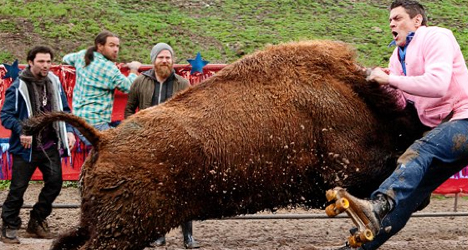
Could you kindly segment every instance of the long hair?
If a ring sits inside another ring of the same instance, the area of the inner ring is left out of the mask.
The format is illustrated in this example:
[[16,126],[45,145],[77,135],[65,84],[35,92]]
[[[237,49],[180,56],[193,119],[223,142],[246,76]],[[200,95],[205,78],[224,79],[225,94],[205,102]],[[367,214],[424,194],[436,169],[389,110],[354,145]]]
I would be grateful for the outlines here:
[[117,37],[116,35],[109,31],[105,30],[105,31],[100,32],[96,37],[94,41],[94,46],[89,47],[86,52],[85,55],[85,67],[89,65],[94,59],[94,51],[97,51],[97,48],[99,44],[101,45],[105,45],[108,37]]

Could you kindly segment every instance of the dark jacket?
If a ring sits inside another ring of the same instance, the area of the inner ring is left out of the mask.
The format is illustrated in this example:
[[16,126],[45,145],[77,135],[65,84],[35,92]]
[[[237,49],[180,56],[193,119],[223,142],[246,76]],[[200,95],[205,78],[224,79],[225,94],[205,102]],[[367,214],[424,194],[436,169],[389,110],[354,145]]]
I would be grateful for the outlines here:
[[[22,129],[21,121],[24,121],[32,116],[32,107],[26,83],[18,77],[6,91],[5,96],[5,100],[0,115],[2,125],[7,129],[11,130],[11,135],[9,141],[9,152],[15,155],[20,155],[25,160],[31,162],[32,151],[31,148],[27,149],[22,146],[20,140]],[[60,82],[57,76],[50,72],[49,72],[48,76],[52,83],[53,90],[50,90],[54,99],[55,107],[51,107],[53,111],[61,111],[70,112],[66,97]],[[59,138],[58,149],[64,149],[63,156],[67,156],[71,154],[68,145],[67,132],[72,132],[72,127],[62,121],[56,123],[55,127],[59,128],[57,132],[57,138]]]
[[[156,105],[165,101],[169,98],[176,93],[189,87],[190,85],[188,81],[184,78],[178,75],[173,72],[163,84],[168,84],[169,88],[172,84],[172,88],[167,91],[169,94],[153,105],[152,98],[158,98],[158,96],[154,96],[156,90],[157,94],[162,95],[159,91],[161,85],[156,79],[154,73],[154,68],[144,72],[139,76],[135,80],[132,85],[129,92],[127,104],[125,110],[124,117],[126,118],[136,112],[137,108],[140,110]],[[154,89],[157,87],[159,89]]]

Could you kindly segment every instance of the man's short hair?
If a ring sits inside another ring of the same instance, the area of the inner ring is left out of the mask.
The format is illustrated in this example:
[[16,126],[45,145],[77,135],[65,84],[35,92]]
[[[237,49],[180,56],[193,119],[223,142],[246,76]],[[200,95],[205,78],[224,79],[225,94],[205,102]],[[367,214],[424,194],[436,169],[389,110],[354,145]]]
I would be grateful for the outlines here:
[[52,61],[54,57],[53,51],[50,47],[44,46],[40,45],[42,46],[36,46],[32,48],[32,49],[28,51],[27,56],[27,61],[34,61],[35,58],[38,53],[50,54],[51,58]]
[[427,26],[427,17],[424,6],[418,2],[417,1],[405,0],[397,0],[391,3],[390,10],[391,10],[400,6],[404,8],[411,18],[413,18],[420,13],[423,18],[421,25]]

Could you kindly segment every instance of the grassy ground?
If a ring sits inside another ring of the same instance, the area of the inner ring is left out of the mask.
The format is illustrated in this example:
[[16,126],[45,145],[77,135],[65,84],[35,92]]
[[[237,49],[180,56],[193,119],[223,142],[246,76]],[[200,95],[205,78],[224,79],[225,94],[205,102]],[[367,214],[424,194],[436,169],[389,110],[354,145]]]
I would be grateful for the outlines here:
[[[177,63],[186,64],[188,58],[194,58],[197,52],[201,52],[203,58],[213,63],[231,63],[244,55],[262,48],[267,44],[277,44],[283,42],[307,39],[330,39],[344,41],[355,45],[359,52],[359,61],[363,64],[369,66],[386,64],[391,51],[387,46],[391,39],[388,24],[388,6],[391,1],[339,0],[260,0],[256,1],[246,0],[96,0],[86,1],[64,0],[0,0],[0,63],[11,62],[16,58],[20,59],[20,63],[25,63],[25,53],[32,46],[40,43],[50,45],[57,51],[57,64],[63,55],[92,45],[95,35],[103,29],[107,29],[119,35],[122,40],[122,48],[119,61],[138,60],[149,64],[149,51],[156,42],[166,42],[173,46],[178,56]],[[468,0],[452,0],[448,1],[422,1],[428,8],[430,24],[443,26],[453,30],[465,54],[468,58]]]
[[[70,187],[77,188],[78,186],[78,181],[64,181],[62,187],[66,188]],[[7,189],[8,189],[11,183],[11,181],[7,180],[0,180],[0,191]],[[40,183],[40,184],[44,183],[41,181],[31,181],[28,183],[33,184]],[[0,203],[2,202],[1,200]]]

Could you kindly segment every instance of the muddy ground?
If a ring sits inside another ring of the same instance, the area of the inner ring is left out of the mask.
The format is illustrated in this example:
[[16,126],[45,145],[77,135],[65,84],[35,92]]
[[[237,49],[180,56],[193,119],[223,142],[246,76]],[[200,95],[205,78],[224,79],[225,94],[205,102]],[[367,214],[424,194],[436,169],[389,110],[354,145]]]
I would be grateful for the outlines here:
[[[211,220],[194,222],[194,235],[204,249],[209,250],[249,249],[268,250],[274,249],[283,250],[293,249],[316,250],[333,249],[345,241],[348,235],[348,230],[352,225],[350,219],[330,219],[309,219],[293,220],[289,219],[261,220]],[[468,249],[468,217],[413,217],[405,228],[379,249],[388,250],[407,249],[412,250],[435,249],[453,250]],[[72,227],[78,223],[79,209],[55,209],[49,218],[49,222],[52,232],[57,233]],[[6,245],[0,242],[0,250],[34,250],[49,249],[52,240],[35,239],[28,236],[23,227],[19,232],[21,245]],[[452,212],[454,208],[454,197],[437,197],[432,199],[431,204],[421,212],[427,213],[438,212]],[[79,204],[79,194],[77,188],[64,188],[55,203],[60,204]],[[157,249],[183,249],[180,227],[171,231],[167,236],[167,245]],[[41,188],[41,184],[32,184],[25,195],[25,204],[33,204]],[[458,198],[457,211],[468,213],[468,198]],[[278,213],[288,213],[325,214],[321,210],[283,210]],[[30,208],[24,208],[21,212],[23,224],[27,223]],[[0,202],[3,203],[7,194],[7,190],[0,191]],[[149,250],[153,248],[145,248]]]

